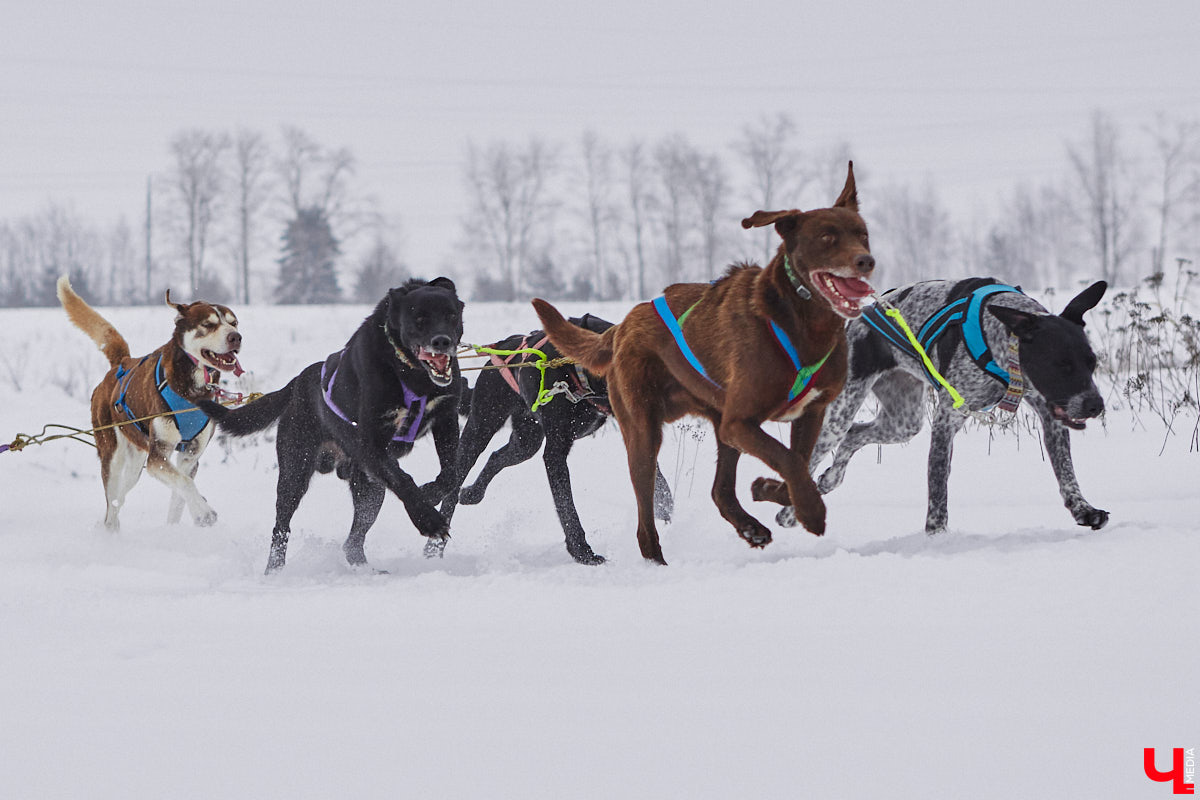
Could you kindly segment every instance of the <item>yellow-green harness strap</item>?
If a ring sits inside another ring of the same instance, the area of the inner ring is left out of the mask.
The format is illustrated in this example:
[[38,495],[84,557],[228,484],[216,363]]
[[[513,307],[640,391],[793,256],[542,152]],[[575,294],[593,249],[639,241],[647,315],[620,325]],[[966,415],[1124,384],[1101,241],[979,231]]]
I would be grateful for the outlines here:
[[482,354],[502,356],[511,356],[521,354],[532,354],[538,356],[533,362],[534,366],[538,368],[540,375],[539,391],[530,409],[535,411],[542,405],[549,402],[553,397],[553,393],[545,388],[545,374],[549,364],[548,356],[542,350],[535,348],[521,348],[510,350],[504,350],[481,346],[471,346],[475,351]]
[[953,408],[960,409],[966,401],[953,386],[938,372],[929,356],[909,327],[898,309],[889,306],[885,308],[885,313],[895,321],[921,358],[930,375],[947,391],[953,400]]

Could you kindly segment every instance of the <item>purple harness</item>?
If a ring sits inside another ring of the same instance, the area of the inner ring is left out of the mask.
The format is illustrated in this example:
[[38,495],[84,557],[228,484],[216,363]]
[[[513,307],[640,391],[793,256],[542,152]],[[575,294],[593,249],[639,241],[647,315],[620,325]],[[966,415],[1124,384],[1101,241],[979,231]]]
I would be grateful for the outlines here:
[[[417,437],[425,411],[427,398],[411,391],[401,379],[400,383],[403,391],[405,405],[408,410],[407,419],[411,420],[403,434],[398,433],[392,437],[392,441],[412,444]],[[351,425],[357,427],[357,423],[353,420],[338,407],[332,397],[332,391],[340,365],[340,361],[346,350],[344,350],[337,355],[338,363],[326,384],[325,376],[328,360],[322,365],[321,376],[321,381],[324,386],[323,393],[323,399],[329,409],[337,416]]]

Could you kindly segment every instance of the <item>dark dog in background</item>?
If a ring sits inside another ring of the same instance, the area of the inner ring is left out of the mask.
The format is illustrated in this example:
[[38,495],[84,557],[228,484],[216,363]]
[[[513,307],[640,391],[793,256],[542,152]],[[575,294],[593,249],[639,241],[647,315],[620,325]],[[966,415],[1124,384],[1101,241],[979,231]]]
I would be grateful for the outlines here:
[[[1104,402],[1092,378],[1097,361],[1085,335],[1083,314],[1098,303],[1107,287],[1101,280],[1072,299],[1060,315],[1055,315],[1018,290],[990,279],[977,278],[960,281],[929,281],[891,290],[881,297],[899,310],[928,351],[942,377],[959,391],[971,410],[989,409],[1001,402],[1012,385],[1023,386],[1023,398],[1041,417],[1045,445],[1064,503],[1078,524],[1098,530],[1106,524],[1109,514],[1090,505],[1082,496],[1074,471],[1068,429],[1084,429],[1087,420],[1102,414]],[[863,445],[907,442],[922,429],[931,377],[900,331],[876,308],[849,324],[850,372],[842,394],[831,407],[811,461],[815,471],[826,454],[834,452],[832,465],[821,475],[817,486],[826,494],[841,484],[848,461]],[[951,396],[939,386],[932,421],[932,438],[928,462],[928,505],[925,529],[929,534],[946,530],[948,518],[948,485],[953,439],[968,417],[953,408]],[[869,391],[879,400],[879,412],[871,422],[853,422]],[[1010,405],[1015,407],[1022,395],[1014,390]]]
[[[663,424],[692,413],[709,419],[718,437],[717,466],[712,495],[720,512],[751,546],[762,547],[771,541],[771,532],[742,508],[735,494],[736,466],[742,452],[756,456],[785,479],[755,480],[752,497],[785,505],[775,519],[786,526],[800,522],[816,536],[825,531],[825,506],[807,468],[828,404],[840,393],[847,369],[846,319],[860,315],[862,301],[873,291],[865,280],[874,270],[865,223],[859,213],[852,164],[845,185],[833,208],[756,213],[742,222],[745,228],[773,225],[783,242],[767,267],[740,264],[714,283],[677,284],[667,287],[661,299],[634,307],[622,322],[600,334],[572,325],[552,306],[539,298],[532,302],[553,344],[588,370],[607,379],[612,407],[625,441],[630,474],[638,504],[638,540],[643,557],[665,564],[653,513],[654,477]],[[790,448],[760,428],[766,420],[792,421]]]
[[[285,387],[233,412],[211,402],[202,405],[226,432],[239,436],[262,430],[279,420],[276,444],[279,466],[275,522],[266,572],[272,572],[284,566],[291,519],[315,471],[326,473],[336,470],[338,477],[348,480],[354,507],[353,522],[343,550],[350,565],[365,565],[364,538],[377,517],[388,489],[402,501],[415,528],[432,541],[443,541],[449,534],[448,521],[434,506],[457,487],[458,412],[460,376],[456,353],[463,330],[463,306],[450,279],[438,278],[430,282],[411,280],[387,293],[341,351],[307,367]],[[435,480],[420,487],[398,464],[398,459],[410,453],[416,440],[431,431],[441,468]]]
[[[57,281],[57,294],[71,321],[91,338],[108,359],[110,370],[92,393],[91,413],[102,476],[106,499],[105,526],[112,531],[119,528],[118,514],[126,496],[139,479],[143,468],[172,490],[167,522],[179,522],[185,502],[197,526],[212,525],[218,517],[194,484],[200,458],[215,430],[195,404],[214,395],[222,372],[243,373],[237,357],[242,340],[235,314],[226,306],[200,301],[188,304],[172,303],[168,290],[165,304],[175,312],[174,332],[170,341],[140,359],[131,358],[129,344],[113,326],[74,292],[66,275]],[[177,463],[172,463],[172,452],[178,451]]]
[[[448,520],[452,515],[457,501],[470,506],[481,502],[491,481],[505,468],[527,461],[543,448],[543,459],[557,515],[564,531],[567,551],[578,563],[599,564],[605,561],[588,543],[575,506],[567,458],[576,440],[595,433],[611,415],[606,381],[575,365],[546,368],[545,386],[554,391],[553,399],[532,410],[542,384],[538,369],[532,367],[533,354],[518,354],[504,358],[493,355],[491,367],[481,370],[466,405],[469,409],[460,440],[458,466],[460,481],[465,479],[488,444],[507,421],[512,429],[508,442],[491,454],[474,483],[447,497],[440,509]],[[524,335],[514,335],[488,347],[497,350],[538,349],[552,361],[561,355],[541,330]],[[659,470],[655,477],[655,517],[669,522],[673,503],[669,487]],[[569,319],[572,324],[599,334],[613,324],[591,314]]]

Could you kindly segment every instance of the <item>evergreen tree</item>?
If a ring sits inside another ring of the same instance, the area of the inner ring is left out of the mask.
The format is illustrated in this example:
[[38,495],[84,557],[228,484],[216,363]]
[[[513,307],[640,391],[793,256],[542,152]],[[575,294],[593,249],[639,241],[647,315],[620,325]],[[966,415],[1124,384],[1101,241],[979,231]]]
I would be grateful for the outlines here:
[[314,304],[336,302],[341,298],[334,264],[340,253],[339,243],[334,236],[326,212],[319,207],[311,206],[298,210],[295,218],[289,222],[282,238],[282,254],[278,262],[280,267],[277,300],[283,304]]

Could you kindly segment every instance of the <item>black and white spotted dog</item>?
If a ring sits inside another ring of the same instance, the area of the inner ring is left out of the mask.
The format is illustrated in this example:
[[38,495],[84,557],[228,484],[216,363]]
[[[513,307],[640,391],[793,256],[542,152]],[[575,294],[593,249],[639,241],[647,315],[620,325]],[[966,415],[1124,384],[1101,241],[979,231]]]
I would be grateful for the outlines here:
[[[937,386],[928,467],[927,533],[943,532],[947,526],[947,490],[953,439],[968,417],[953,407],[952,397],[936,383],[885,307],[889,305],[898,309],[942,376],[959,392],[972,412],[998,406],[1013,410],[1022,397],[1041,417],[1046,449],[1065,504],[1078,524],[1099,530],[1108,520],[1108,513],[1089,504],[1081,494],[1072,463],[1068,429],[1084,429],[1086,420],[1103,414],[1104,402],[1092,378],[1097,361],[1084,332],[1083,314],[1098,303],[1108,286],[1101,280],[1073,298],[1060,315],[1054,315],[1018,289],[985,277],[957,281],[927,281],[887,291],[875,308],[849,324],[850,364],[846,387],[830,408],[809,466],[816,471],[825,455],[834,452],[832,465],[819,477],[818,488],[826,494],[841,484],[848,461],[863,445],[907,442],[922,429],[928,386]],[[869,391],[879,400],[879,413],[871,422],[853,422]]]

